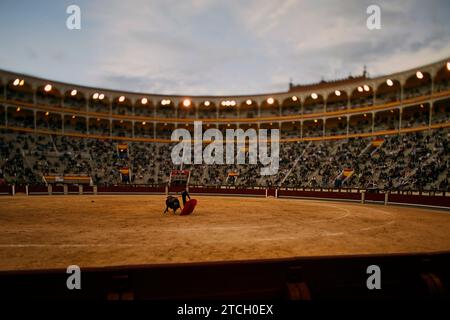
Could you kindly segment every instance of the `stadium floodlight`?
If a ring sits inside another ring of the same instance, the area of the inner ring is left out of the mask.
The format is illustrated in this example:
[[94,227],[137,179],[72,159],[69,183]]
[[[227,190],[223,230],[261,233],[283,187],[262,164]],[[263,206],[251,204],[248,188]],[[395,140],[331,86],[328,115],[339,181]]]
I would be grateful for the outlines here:
[[92,99],[98,99],[99,95],[98,93],[94,93],[92,97],[94,98]]
[[421,71],[417,71],[416,73],[416,77],[419,79],[423,79],[423,77],[424,77],[422,72]]
[[44,87],[44,91],[46,92],[50,92],[52,89],[52,85],[48,84]]
[[370,92],[370,87],[368,85],[364,85],[363,87],[364,91],[368,92],[369,90]]
[[145,105],[146,103],[147,105],[148,99],[146,98],[142,98],[141,100],[141,104]]
[[248,99],[247,101],[246,99],[246,104],[249,105],[253,104],[252,103],[252,100]]
[[342,93],[338,90],[336,90],[335,93],[336,96],[340,96],[341,94]]
[[76,91],[75,89],[71,91],[71,96],[73,96],[77,95],[77,89]]
[[17,78],[17,79],[14,80],[13,85],[15,86],[19,85],[20,81],[21,80]]
[[450,62],[447,62],[446,67],[449,72],[450,70]]
[[292,101],[297,101],[298,100],[297,96],[292,96],[291,100],[292,98]]
[[204,106],[208,107],[209,105],[210,107],[210,101],[205,101],[204,104]]
[[98,100],[103,100],[105,96],[104,96],[103,92],[102,94],[99,94],[98,98],[100,99]]
[[274,103],[274,99],[271,97],[267,99],[267,103],[270,105],[272,105]]
[[191,101],[188,99],[184,99],[183,102],[183,106],[185,107],[189,107],[191,105]]
[[313,100],[314,98],[314,100],[318,98],[318,95],[316,93],[312,93],[311,96]]
[[387,83],[388,86],[393,86],[394,83],[393,82],[391,79],[387,79],[386,83]]
[[23,86],[24,84],[24,80],[22,79],[21,81],[20,79],[19,86]]
[[125,101],[125,97],[124,96],[120,96],[119,98],[119,102],[124,102]]

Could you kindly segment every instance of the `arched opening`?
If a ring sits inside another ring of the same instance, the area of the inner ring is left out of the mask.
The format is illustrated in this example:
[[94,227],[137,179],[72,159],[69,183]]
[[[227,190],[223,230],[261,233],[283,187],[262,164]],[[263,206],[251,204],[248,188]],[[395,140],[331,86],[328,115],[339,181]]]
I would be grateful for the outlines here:
[[323,119],[316,119],[312,120],[305,120],[303,123],[303,138],[320,137],[324,136],[323,135]]
[[[161,139],[166,139],[170,140],[171,138],[172,133],[175,129],[175,125],[172,123],[157,123],[156,126],[156,138]],[[169,155],[169,160],[170,158],[170,153]]]
[[86,134],[87,132],[87,123],[86,118],[74,115],[65,115],[64,118],[64,132],[69,132]]
[[113,120],[112,123],[112,134],[113,136],[124,137],[132,137],[132,123],[131,121],[121,120]]
[[7,84],[6,92],[7,94],[7,100],[12,100],[24,102],[29,103],[33,103],[33,90],[30,84],[24,80],[22,79],[16,78],[18,79],[10,80]]
[[124,96],[121,96],[114,98],[112,102],[112,112],[113,114],[126,115],[132,115],[133,113],[133,108],[131,100],[127,98]]
[[[222,103],[218,105],[219,118],[220,118],[224,119],[227,118],[233,119],[231,118],[237,118],[238,116],[238,109],[237,105],[233,105],[233,103]],[[212,118],[216,118],[215,114]]]
[[22,107],[14,107],[12,106],[7,108],[8,127],[9,126],[27,128],[34,128],[34,112],[31,110],[26,109]]
[[256,118],[258,115],[258,106],[256,102],[250,99],[245,100],[239,104],[238,113],[239,111],[239,118]]
[[[214,102],[208,101],[202,101],[198,106],[198,118],[201,119],[216,119],[217,117],[217,106]],[[233,110],[236,114],[235,107],[234,106]],[[224,118],[228,116],[222,116]]]
[[370,113],[363,113],[365,114],[360,114],[351,116],[349,120],[349,133],[351,134],[364,133],[370,133],[372,130],[372,114]]
[[261,105],[260,112],[261,117],[279,116],[280,114],[280,110],[278,100],[270,97],[263,101]]
[[5,125],[5,121],[6,113],[5,107],[4,105],[0,105],[0,125]]
[[406,81],[404,85],[404,99],[409,99],[421,96],[431,94],[431,78],[429,73],[425,72],[417,71],[417,73],[409,77]]
[[134,124],[134,135],[135,137],[144,138],[153,138],[154,136],[154,130],[153,123],[151,123],[144,121],[136,121]]
[[260,129],[266,129],[267,131],[268,138],[270,138],[272,129],[276,129],[280,130],[280,126],[278,122],[271,122],[269,123],[261,123],[260,125]]
[[110,108],[111,108],[109,99],[102,93],[95,93],[89,97],[89,111],[94,112],[108,114],[110,113]]
[[432,116],[432,124],[436,124],[449,122],[450,120],[450,100],[448,97],[447,99],[443,99],[438,101],[435,101],[433,105]]
[[89,132],[90,134],[108,136],[110,135],[110,120],[106,119],[98,118],[89,118],[89,123],[88,121],[89,127]]
[[326,136],[345,135],[347,130],[347,117],[343,116],[343,117],[330,118],[326,119],[325,126],[325,134]]
[[58,132],[62,130],[62,118],[61,114],[54,113],[41,111],[37,111],[36,114],[36,126],[38,129],[42,129],[50,131]]
[[4,95],[6,92],[5,84],[3,82],[1,78],[0,80],[0,95],[1,99],[6,99],[6,96]]
[[196,118],[196,106],[193,102],[187,99],[179,102],[178,107],[178,118],[184,119],[189,118]]
[[86,99],[85,95],[81,92],[77,90],[73,89],[74,90],[69,90],[64,93],[63,100],[64,108],[66,108],[76,110],[86,110]]
[[322,95],[312,94],[305,99],[303,106],[303,113],[306,114],[320,113],[324,112],[324,100]]
[[388,80],[380,84],[377,89],[376,94],[376,104],[379,105],[388,103],[393,102],[400,101],[401,87],[399,80],[389,79]]
[[[226,139],[226,130],[228,129],[237,130],[238,128],[238,125],[234,123],[230,123],[224,124],[223,123],[218,125],[218,129],[220,130],[222,134],[224,139]],[[241,124],[239,127],[241,129],[246,126]],[[212,125],[213,129],[215,126],[216,125]],[[209,127],[205,128],[203,129],[209,129]]]
[[161,99],[157,104],[155,109],[156,111],[156,117],[165,118],[176,118],[176,108],[175,104],[172,100],[168,99]]
[[59,90],[53,86],[49,84],[44,84],[46,85],[39,86],[36,90],[36,103],[42,105],[61,106],[62,102],[62,96]]
[[450,62],[448,62],[438,71],[434,79],[434,89],[436,92],[440,92],[450,90],[450,71],[448,67],[450,67]]
[[399,109],[392,109],[390,110],[382,111],[375,113],[375,116],[374,131],[395,130],[399,130]]
[[346,92],[344,91],[339,90],[335,90],[335,91],[329,94],[327,98],[326,112],[338,111],[347,109],[348,101],[348,96]]
[[373,88],[370,86],[366,84],[359,86],[353,90],[350,99],[351,108],[357,108],[371,106],[373,105]]
[[429,104],[427,103],[411,106],[403,108],[402,113],[402,128],[409,128],[421,126],[427,126],[429,123]]
[[153,117],[154,117],[154,114],[155,108],[152,101],[146,98],[142,98],[137,100],[134,107],[134,113],[136,116]]
[[294,121],[290,122],[285,122],[281,123],[280,137],[283,139],[294,138],[300,138],[301,134],[301,122],[299,121]]
[[297,115],[301,114],[301,103],[300,99],[296,96],[291,96],[293,97],[286,98],[282,103],[281,114],[284,115]]

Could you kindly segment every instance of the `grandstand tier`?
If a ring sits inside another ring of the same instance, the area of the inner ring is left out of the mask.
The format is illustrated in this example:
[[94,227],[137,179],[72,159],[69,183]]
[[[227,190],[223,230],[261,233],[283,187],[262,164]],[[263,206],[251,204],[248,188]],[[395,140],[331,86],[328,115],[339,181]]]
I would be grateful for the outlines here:
[[279,129],[281,138],[280,155],[280,169],[276,175],[263,177],[256,173],[260,165],[187,165],[183,168],[190,171],[189,184],[202,186],[275,187],[350,188],[400,190],[433,190],[448,191],[448,133],[450,109],[450,71],[448,59],[394,74],[373,78],[364,76],[306,86],[291,86],[288,92],[245,96],[201,96],[161,95],[124,92],[67,84],[0,70],[0,184],[39,185],[46,183],[43,177],[86,176],[97,186],[129,184],[166,185],[172,171],[180,168],[172,165],[170,153],[173,143],[169,139],[174,128],[182,128],[194,133],[194,120],[202,120],[204,129],[216,128],[223,132],[227,129]]

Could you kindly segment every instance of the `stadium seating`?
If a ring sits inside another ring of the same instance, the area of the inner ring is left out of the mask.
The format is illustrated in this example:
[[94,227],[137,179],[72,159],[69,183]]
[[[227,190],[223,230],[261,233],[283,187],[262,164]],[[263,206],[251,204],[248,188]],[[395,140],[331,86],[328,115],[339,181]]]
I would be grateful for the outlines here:
[[[215,186],[219,185],[309,187],[331,188],[335,187],[392,189],[405,190],[435,190],[448,191],[449,155],[448,128],[430,131],[383,137],[383,143],[373,150],[367,150],[374,138],[356,138],[333,141],[295,142],[288,142],[281,144],[280,170],[277,175],[265,177],[254,173],[259,171],[259,165],[227,165],[209,166],[204,164],[186,166],[192,173],[190,183],[194,185]],[[133,142],[129,143],[129,156],[126,160],[119,157],[117,151],[117,142],[61,136],[23,135],[10,131],[2,130],[0,141],[0,157],[1,177],[6,183],[29,184],[42,184],[42,175],[53,174],[89,174],[97,185],[116,185],[121,183],[119,169],[123,167],[131,168],[131,184],[166,184],[170,172],[174,167],[170,159],[171,145],[163,143]],[[343,180],[338,178],[346,167],[354,170],[351,176]],[[237,178],[232,180],[227,179],[229,172],[237,172]]]
[[[259,176],[260,165],[187,165],[183,168],[191,171],[190,184],[201,186],[312,188],[341,188],[403,190],[432,190],[448,191],[449,169],[450,71],[447,60],[421,67],[420,78],[418,70],[408,70],[394,75],[368,79],[366,72],[361,76],[307,85],[291,85],[288,92],[269,95],[230,97],[193,97],[186,103],[181,96],[162,97],[158,95],[127,94],[113,91],[95,92],[96,89],[55,83],[49,86],[50,81],[0,70],[0,184],[31,185],[42,185],[44,175],[86,175],[91,177],[96,186],[130,185],[165,185],[174,166],[170,156],[172,144],[170,140],[173,130],[181,127],[193,132],[193,119],[203,120],[206,128],[217,128],[223,133],[228,129],[279,129],[281,139],[279,172],[272,176]],[[120,157],[116,147],[122,143],[128,144],[128,157]],[[125,171],[131,175],[126,180],[120,176]]]

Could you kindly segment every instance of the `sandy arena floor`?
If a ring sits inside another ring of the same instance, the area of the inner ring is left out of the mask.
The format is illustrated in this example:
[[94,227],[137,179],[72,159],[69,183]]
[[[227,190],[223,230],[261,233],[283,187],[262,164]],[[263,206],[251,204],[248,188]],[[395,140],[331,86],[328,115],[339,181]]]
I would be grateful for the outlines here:
[[450,250],[450,212],[397,206],[365,205],[341,202],[302,200],[224,197],[196,197],[199,202],[193,215],[181,217],[163,213],[165,196],[16,196],[18,197],[0,197],[0,270],[52,268],[65,268],[73,263],[82,267],[161,263],[210,261],[328,255],[415,252]]

